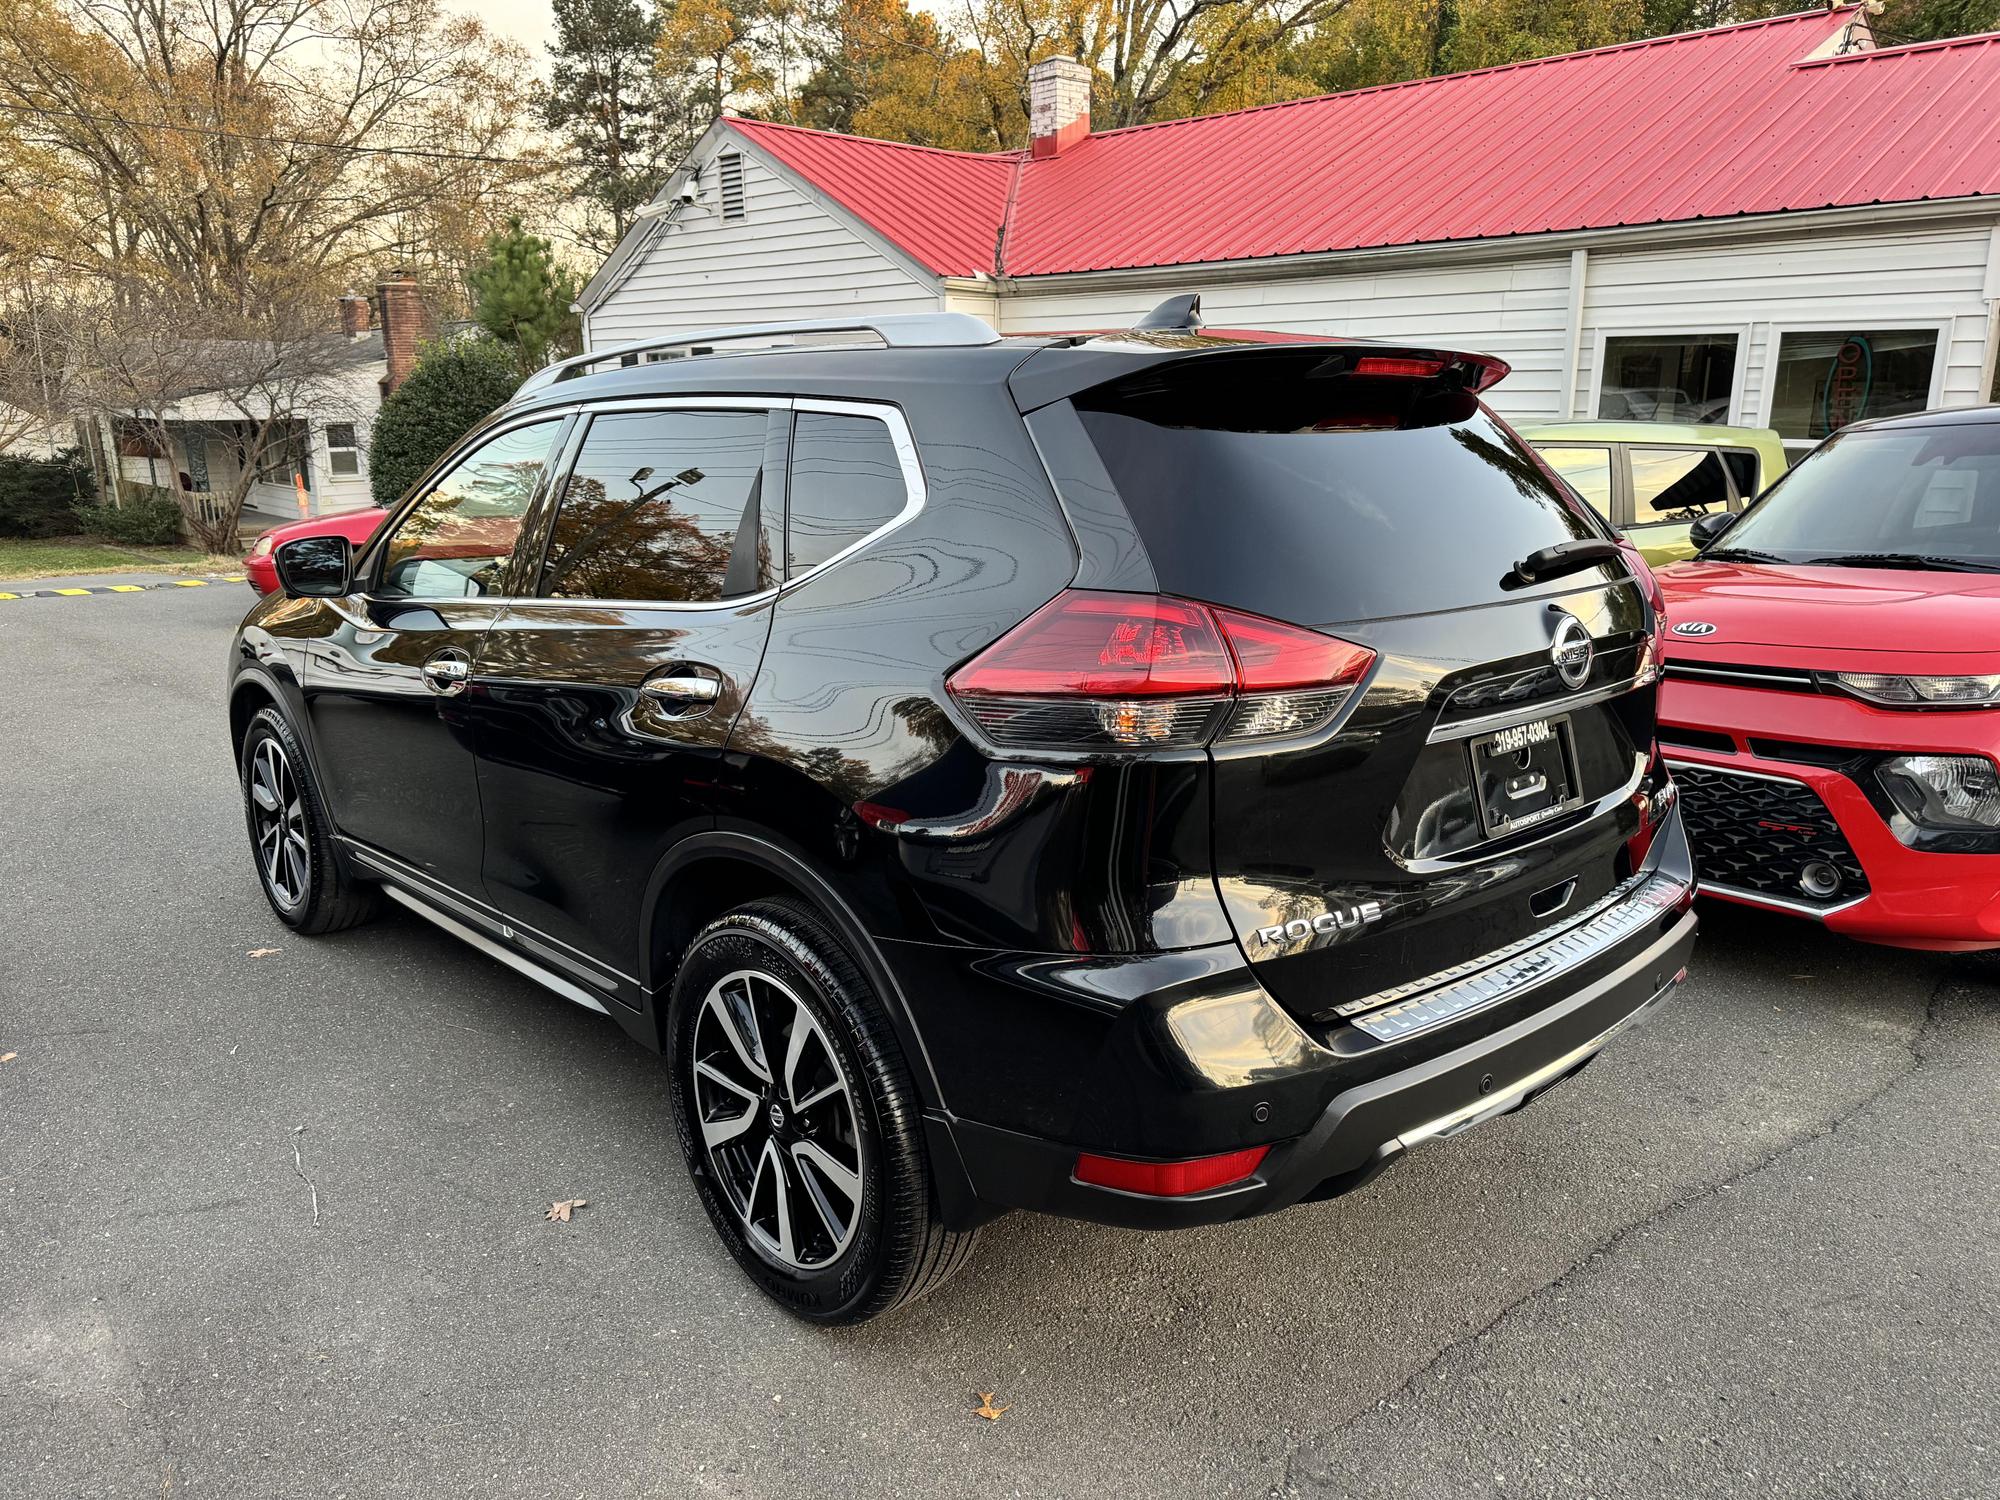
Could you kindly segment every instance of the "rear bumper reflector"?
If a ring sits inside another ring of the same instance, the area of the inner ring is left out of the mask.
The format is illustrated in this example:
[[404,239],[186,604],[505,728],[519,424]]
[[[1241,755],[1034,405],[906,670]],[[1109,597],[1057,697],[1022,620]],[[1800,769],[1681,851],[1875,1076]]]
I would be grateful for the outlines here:
[[1690,885],[1672,875],[1657,871],[1630,878],[1584,912],[1501,950],[1377,994],[1343,1004],[1335,1012],[1378,1041],[1399,1041],[1483,1009],[1525,989],[1537,986],[1598,956],[1689,899]]
[[1241,1182],[1253,1174],[1266,1156],[1269,1146],[1258,1146],[1219,1155],[1176,1161],[1157,1162],[1079,1153],[1073,1172],[1075,1182],[1153,1197],[1183,1197]]

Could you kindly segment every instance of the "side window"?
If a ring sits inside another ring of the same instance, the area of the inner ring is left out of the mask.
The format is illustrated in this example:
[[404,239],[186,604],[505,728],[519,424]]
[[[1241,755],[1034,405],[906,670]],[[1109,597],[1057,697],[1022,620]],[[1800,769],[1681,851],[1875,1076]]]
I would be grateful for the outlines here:
[[1608,447],[1562,445],[1541,450],[1542,457],[1606,520],[1612,520],[1612,453]]
[[1706,512],[1729,509],[1732,494],[1728,472],[1718,451],[1700,449],[1635,448],[1631,450],[1634,527],[1691,520]]
[[788,571],[793,577],[822,563],[887,524],[903,511],[909,498],[903,471],[887,424],[877,418],[802,410],[796,415],[791,452],[788,503]]
[[[1735,503],[1731,508],[1739,508],[1757,496],[1762,488],[1758,481],[1758,457],[1753,451],[1740,449],[1718,450],[1735,490]],[[1777,476],[1773,474],[1770,479],[1774,480]]]
[[758,592],[776,582],[761,515],[768,413],[760,411],[675,411],[605,414],[593,419],[568,479],[553,526],[540,592],[547,597],[701,603]]
[[518,538],[524,515],[544,473],[560,418],[511,429],[483,444],[435,480],[386,543],[377,589],[379,593],[420,598],[475,597],[494,589]]

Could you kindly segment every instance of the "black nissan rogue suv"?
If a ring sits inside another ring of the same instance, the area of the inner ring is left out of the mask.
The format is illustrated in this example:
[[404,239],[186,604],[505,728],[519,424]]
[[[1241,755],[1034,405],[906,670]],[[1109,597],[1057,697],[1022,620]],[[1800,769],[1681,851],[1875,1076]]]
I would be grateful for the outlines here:
[[1689,852],[1653,736],[1661,606],[1647,571],[1479,401],[1505,364],[1449,351],[1201,330],[1193,299],[1177,299],[1127,333],[1010,339],[959,313],[719,331],[586,357],[542,372],[420,481],[369,543],[300,538],[276,553],[283,589],[249,614],[232,647],[228,700],[256,866],[278,917],[305,934],[349,927],[390,898],[665,1053],[681,1149],[715,1229],[763,1290],[806,1319],[856,1322],[924,1293],[965,1262],[977,1225],[1012,1207],[1156,1229],[1227,1221],[1350,1191],[1412,1146],[1514,1109],[1575,1072],[1680,981],[1694,939]]

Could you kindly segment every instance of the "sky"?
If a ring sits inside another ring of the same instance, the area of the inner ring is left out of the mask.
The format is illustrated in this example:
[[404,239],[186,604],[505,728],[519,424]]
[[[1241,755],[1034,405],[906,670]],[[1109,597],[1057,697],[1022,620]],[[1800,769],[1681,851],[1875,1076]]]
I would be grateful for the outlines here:
[[522,44],[540,65],[546,58],[545,46],[554,34],[549,0],[476,0],[476,4],[463,0],[455,0],[461,11],[482,21],[491,31]]

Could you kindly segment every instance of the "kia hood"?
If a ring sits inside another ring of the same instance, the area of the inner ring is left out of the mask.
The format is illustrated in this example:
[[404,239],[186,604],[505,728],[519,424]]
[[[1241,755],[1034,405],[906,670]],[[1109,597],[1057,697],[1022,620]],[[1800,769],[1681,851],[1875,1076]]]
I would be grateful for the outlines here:
[[[1656,573],[1667,599],[1667,656],[1722,661],[1766,661],[1804,664],[1803,655],[1828,666],[1833,655],[1908,656],[1951,659],[1955,670],[2000,670],[2000,573],[1929,571],[1908,569],[1742,564],[1694,560],[1661,569]],[[1975,658],[1992,666],[1974,667]]]

